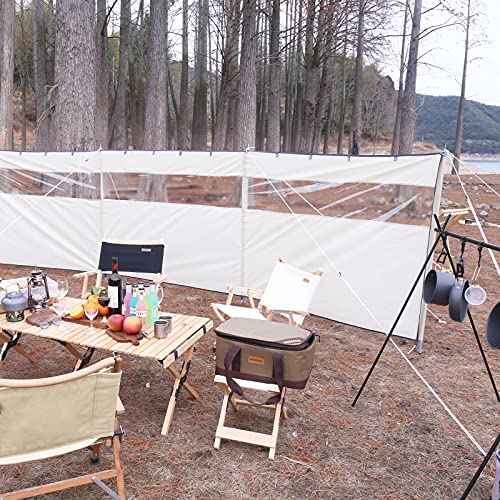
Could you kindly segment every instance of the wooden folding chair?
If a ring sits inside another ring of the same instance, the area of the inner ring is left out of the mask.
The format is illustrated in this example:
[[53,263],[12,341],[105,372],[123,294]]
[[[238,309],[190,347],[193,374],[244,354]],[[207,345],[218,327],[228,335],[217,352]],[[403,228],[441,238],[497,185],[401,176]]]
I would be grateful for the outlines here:
[[155,292],[167,280],[166,267],[166,247],[163,241],[140,241],[136,240],[128,241],[112,241],[108,240],[101,243],[99,262],[96,270],[77,273],[72,277],[83,278],[81,297],[86,298],[89,294],[89,278],[96,275],[95,287],[101,287],[103,274],[111,272],[110,265],[111,267],[112,257],[118,257],[119,271],[122,275],[149,279],[155,283]]
[[[238,379],[234,379],[242,388],[262,392],[270,392],[274,394],[279,394],[279,398],[277,402],[273,404],[256,404],[244,399],[237,398],[228,386],[224,376],[216,375],[214,380],[223,392],[224,396],[215,437],[214,448],[219,450],[222,439],[241,442],[269,448],[269,459],[273,460],[275,455],[281,418],[287,419],[287,411],[284,405],[286,388],[281,389],[275,384],[267,384]],[[229,402],[234,410],[238,411],[240,406],[257,406],[268,409],[274,410],[274,415],[273,426],[271,434],[240,429],[226,426],[225,421]]]
[[[212,308],[219,319],[223,321],[229,317],[241,317],[266,320],[273,318],[273,313],[278,313],[286,317],[292,325],[300,326],[307,315],[313,298],[323,274],[321,271],[310,272],[304,271],[289,264],[281,257],[276,263],[265,290],[236,286],[228,286],[229,293],[225,304],[213,303]],[[237,306],[232,304],[235,294],[248,297],[250,307]],[[255,301],[260,295],[260,300],[257,306]]]
[[[12,492],[0,493],[1,500],[27,498],[82,485],[94,483],[115,499],[126,499],[120,448],[121,430],[116,417],[116,408],[121,376],[121,358],[108,358],[80,371],[48,378],[19,380],[0,379],[0,428],[2,432],[0,440],[0,466],[50,458],[91,447],[93,464],[98,462],[100,447],[102,443],[112,447],[114,459],[114,468]],[[117,494],[102,481],[111,478],[117,478]]]

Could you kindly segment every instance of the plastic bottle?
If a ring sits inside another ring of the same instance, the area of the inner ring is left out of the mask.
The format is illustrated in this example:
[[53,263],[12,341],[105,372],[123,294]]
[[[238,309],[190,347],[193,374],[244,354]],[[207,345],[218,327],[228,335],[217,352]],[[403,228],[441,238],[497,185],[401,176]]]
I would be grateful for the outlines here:
[[145,287],[144,295],[144,299],[147,305],[147,319],[146,323],[149,328],[153,325],[152,316],[152,302],[150,292],[150,288],[149,284],[146,284]]
[[130,304],[132,297],[132,286],[128,281],[126,284],[126,292],[123,300],[123,304],[122,308],[123,312],[122,314],[126,317],[130,316]]
[[132,297],[130,301],[130,316],[136,316],[136,307],[138,300],[138,289],[137,285],[133,285],[133,292]]
[[144,286],[141,283],[139,286],[139,296],[136,307],[136,316],[140,318],[142,322],[142,328],[144,331],[147,327],[147,320],[148,306],[145,300]]

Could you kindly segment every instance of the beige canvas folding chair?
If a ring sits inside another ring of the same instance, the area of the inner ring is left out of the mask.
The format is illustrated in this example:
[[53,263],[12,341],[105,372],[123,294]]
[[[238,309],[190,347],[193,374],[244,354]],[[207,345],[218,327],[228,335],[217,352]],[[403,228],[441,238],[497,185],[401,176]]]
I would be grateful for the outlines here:
[[[0,428],[2,432],[0,439],[0,465],[7,465],[55,457],[88,447],[92,449],[92,462],[97,464],[101,442],[113,447],[114,468],[8,493],[0,492],[0,499],[15,499],[31,497],[82,485],[94,483],[115,499],[126,499],[120,448],[121,430],[116,417],[116,408],[121,376],[121,358],[107,358],[91,366],[76,372],[48,378],[20,380],[0,379]],[[118,495],[101,481],[116,477]]]
[[[281,257],[276,263],[265,290],[236,286],[228,286],[229,293],[225,304],[212,303],[212,308],[219,319],[223,321],[230,317],[241,317],[257,319],[272,319],[274,313],[278,313],[286,317],[292,325],[300,326],[309,312],[310,305],[323,274],[322,271],[308,272],[295,267],[288,263]],[[235,295],[240,295],[248,297],[250,307],[238,306],[231,304]],[[254,301],[260,296],[258,306]]]
[[107,273],[111,273],[111,267],[112,257],[118,257],[119,273],[125,276],[139,277],[151,280],[155,283],[155,292],[167,280],[166,267],[166,246],[164,242],[160,240],[152,241],[140,241],[136,240],[126,241],[114,241],[108,240],[101,243],[99,262],[96,270],[78,273],[72,276],[78,278],[83,278],[81,297],[86,298],[89,294],[89,280],[92,276],[96,276],[95,287],[101,287],[103,274]]

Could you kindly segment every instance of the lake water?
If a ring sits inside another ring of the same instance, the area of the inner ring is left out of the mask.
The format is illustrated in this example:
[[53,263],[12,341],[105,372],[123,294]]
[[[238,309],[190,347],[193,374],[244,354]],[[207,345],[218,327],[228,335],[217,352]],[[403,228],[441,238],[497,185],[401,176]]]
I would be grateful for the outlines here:
[[500,161],[496,161],[476,160],[465,160],[466,164],[467,163],[486,170],[492,170],[496,171],[500,173]]

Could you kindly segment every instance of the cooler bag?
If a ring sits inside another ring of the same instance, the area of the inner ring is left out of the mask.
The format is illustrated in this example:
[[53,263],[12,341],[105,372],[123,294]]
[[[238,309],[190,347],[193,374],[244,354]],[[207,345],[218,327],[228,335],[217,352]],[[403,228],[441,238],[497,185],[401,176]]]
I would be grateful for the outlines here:
[[316,339],[313,332],[292,325],[264,320],[241,318],[231,318],[220,325],[215,329],[216,337],[216,374],[225,376],[229,387],[238,394],[243,396],[243,392],[240,386],[235,382],[234,378],[259,382],[277,384],[281,391],[283,387],[301,389],[305,387],[311,371],[314,358]]

